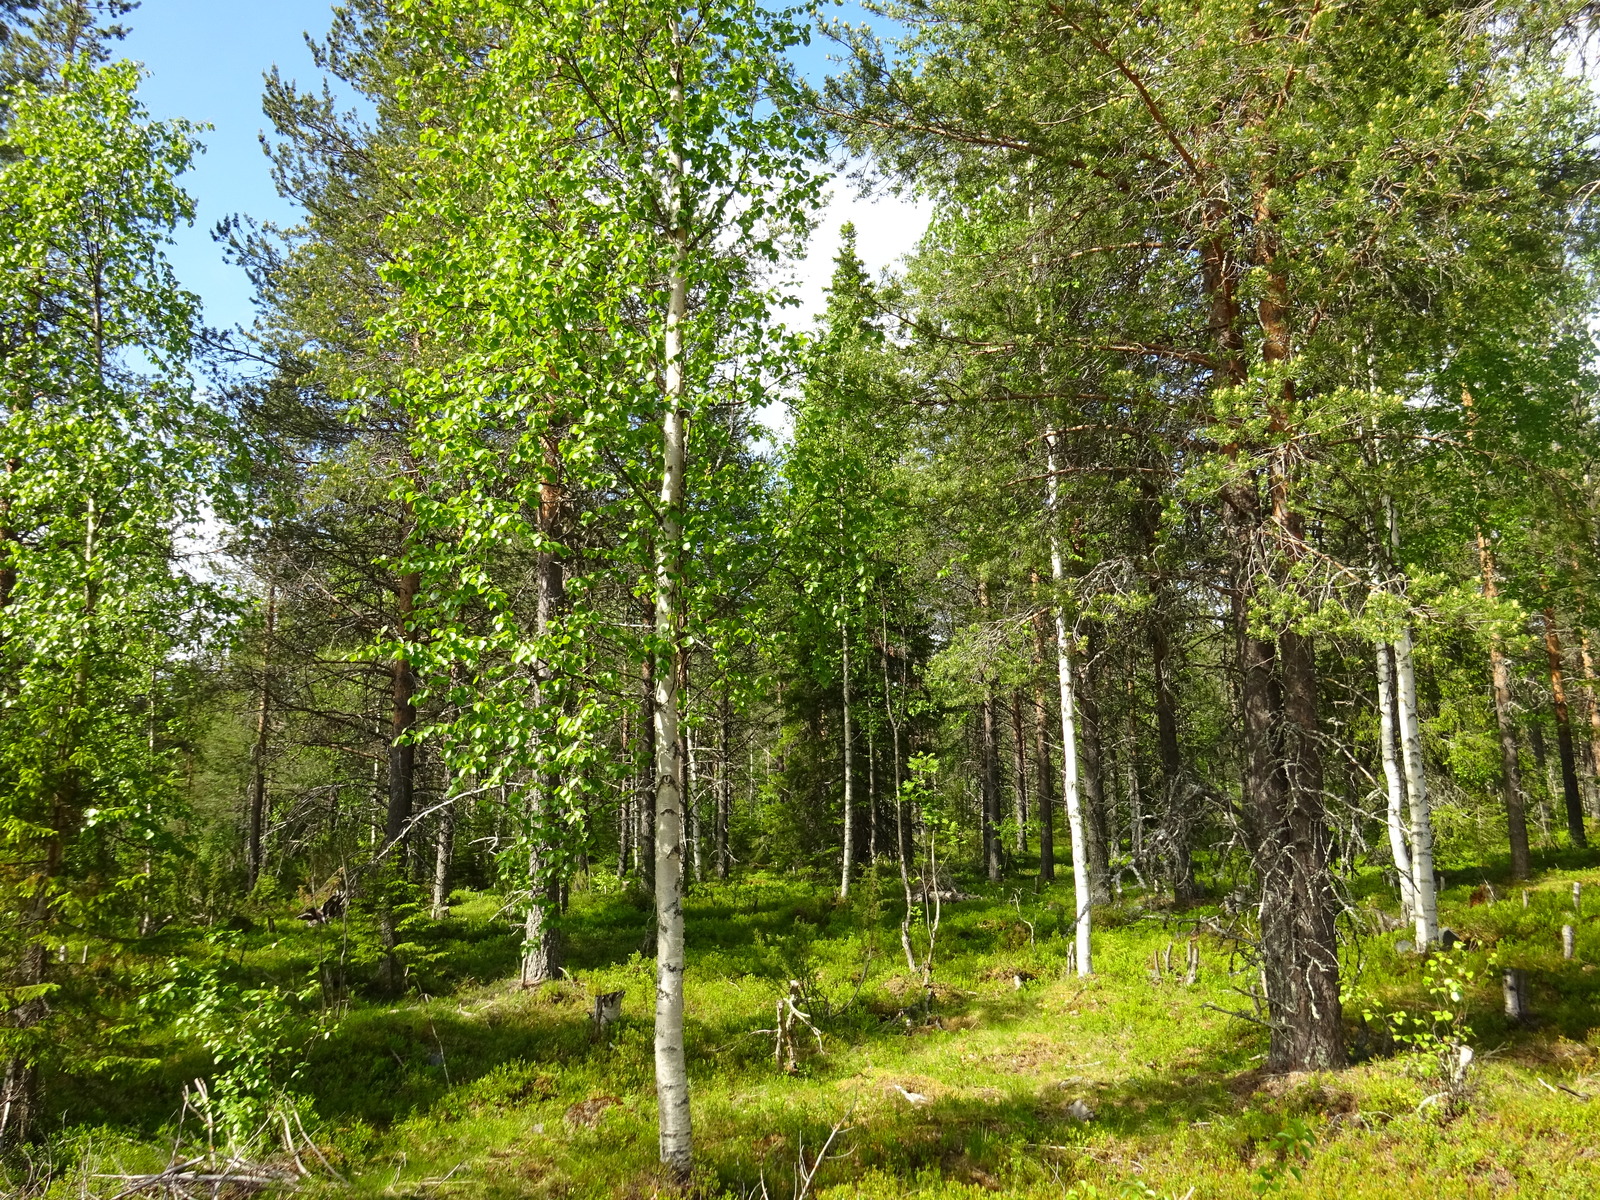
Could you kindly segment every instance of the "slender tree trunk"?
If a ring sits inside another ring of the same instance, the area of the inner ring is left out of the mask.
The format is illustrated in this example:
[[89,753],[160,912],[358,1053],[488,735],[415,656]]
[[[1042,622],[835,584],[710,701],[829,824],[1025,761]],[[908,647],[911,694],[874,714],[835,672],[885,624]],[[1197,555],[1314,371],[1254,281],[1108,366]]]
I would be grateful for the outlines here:
[[[983,684],[983,696],[979,707],[978,740],[982,869],[991,883],[998,883],[1004,874],[1003,846],[999,831],[1000,817],[998,750],[993,682],[986,677]],[[981,578],[977,582],[977,600],[984,620],[988,621],[989,599],[987,581]]]
[[999,830],[999,772],[995,702],[992,688],[986,685],[979,715],[980,798],[982,819],[982,847],[985,873],[990,882],[999,882],[1003,876],[1003,845]]
[[868,864],[875,864],[879,855],[878,838],[878,799],[876,783],[877,775],[874,732],[872,724],[869,720],[865,725],[867,748],[867,803],[866,807],[868,839]]
[[[1512,709],[1510,670],[1500,640],[1497,636],[1490,643],[1492,691],[1502,766],[1501,778],[1503,801],[1506,809],[1512,878],[1526,880],[1531,872],[1531,858],[1527,828],[1526,799],[1522,781]],[[1486,538],[1480,530],[1477,541],[1485,595],[1492,600],[1497,598],[1497,584],[1494,558]]]
[[1078,676],[1075,694],[1079,733],[1080,787],[1085,824],[1089,868],[1091,904],[1107,904],[1111,901],[1109,816],[1105,799],[1100,713],[1097,701],[1094,670],[1091,664],[1096,652],[1097,635],[1091,625],[1088,659],[1077,664]]
[[448,907],[451,888],[457,815],[455,801],[444,806],[440,812],[437,831],[436,852],[432,891],[432,915],[435,920],[441,919],[448,914]]
[[[1072,649],[1063,608],[1058,596],[1052,604],[1056,641],[1057,665],[1063,745],[1063,792],[1071,839],[1074,885],[1076,966],[1079,977],[1093,975],[1091,930],[1092,888],[1087,826],[1080,797],[1078,753],[1074,709],[1074,671]],[[1048,483],[1047,495],[1053,582],[1059,590],[1065,584],[1065,565],[1057,524],[1059,520],[1056,433],[1046,433]]]
[[[630,858],[637,819],[634,802],[634,786],[631,780],[622,784],[618,818],[618,832],[617,873],[619,877],[625,876],[630,870]],[[622,722],[620,733],[621,753],[623,762],[631,762],[636,758],[637,751],[632,738],[631,711],[625,706],[621,714]],[[634,771],[638,768],[635,762]]]
[[1439,938],[1430,810],[1423,763],[1413,651],[1409,627],[1404,625],[1394,646],[1396,683],[1398,692],[1402,759],[1406,781],[1410,812],[1409,833],[1417,949],[1424,950]]
[[[682,327],[688,315],[685,167],[680,150],[669,148],[670,185],[672,189],[672,271],[668,280],[664,351],[663,471],[657,518],[655,582],[657,660],[655,676],[656,822],[657,980],[654,1050],[659,1114],[659,1150],[662,1163],[675,1184],[687,1183],[692,1167],[692,1132],[684,1036],[684,923],[682,887],[679,703],[677,661],[683,626],[682,557],[687,381]],[[682,58],[674,59],[669,100],[674,120],[682,121],[684,94]],[[675,51],[681,47],[681,31],[674,17],[671,31]]]
[[[1035,753],[1038,774],[1037,811],[1040,836],[1040,879],[1047,884],[1055,879],[1054,843],[1054,804],[1055,788],[1048,736],[1049,716],[1042,679],[1045,656],[1042,612],[1035,612],[1033,619],[1035,662],[1033,690]],[[1034,580],[1036,587],[1039,579],[1035,574]]]
[[654,664],[648,655],[641,664],[642,699],[639,732],[639,777],[636,789],[638,824],[635,840],[642,878],[654,889],[656,854],[656,821],[655,814],[657,746],[656,735]]
[[909,861],[911,856],[908,841],[909,832],[901,789],[902,785],[900,724],[897,719],[891,695],[889,663],[890,659],[886,609],[881,608],[884,649],[882,664],[886,720],[891,730],[892,777],[894,788],[895,827],[896,837],[896,857],[903,885],[909,889]]
[[855,820],[853,786],[852,729],[850,702],[850,649],[848,627],[841,623],[842,679],[841,703],[842,713],[843,795],[843,809],[842,863],[840,897],[848,898],[854,863],[854,830]]
[[[404,836],[413,811],[415,756],[415,746],[406,739],[416,720],[414,677],[409,659],[404,653],[396,656],[391,665],[392,695],[387,808],[385,826],[385,846],[390,846]],[[396,631],[401,638],[408,636],[414,602],[421,583],[418,573],[407,573],[396,579],[397,619]]]
[[1165,625],[1167,604],[1164,589],[1158,589],[1147,627],[1153,674],[1158,753],[1162,772],[1162,841],[1175,903],[1186,906],[1197,900],[1198,892],[1193,866],[1191,796],[1183,766],[1178,730],[1178,708],[1170,677],[1170,643]]
[[1387,804],[1386,824],[1390,848],[1398,879],[1403,917],[1408,922],[1414,921],[1417,911],[1408,838],[1405,785],[1397,752],[1398,703],[1392,663],[1393,647],[1386,643],[1379,643],[1376,653],[1380,731],[1380,757],[1386,784]]
[[717,782],[717,798],[715,832],[716,875],[719,880],[727,880],[731,866],[731,850],[729,841],[732,801],[731,741],[732,716],[728,682],[725,678],[719,702],[719,725],[720,751]]
[[1550,828],[1552,813],[1550,802],[1558,790],[1557,768],[1548,759],[1542,721],[1534,720],[1528,725],[1528,737],[1536,768],[1544,783],[1538,801],[1538,819],[1541,830],[1541,846],[1548,849],[1553,843]]
[[685,742],[687,769],[687,785],[685,789],[693,878],[696,884],[703,881],[701,811],[700,800],[702,791],[698,757],[692,728],[685,730]]
[[1589,632],[1585,629],[1580,631],[1579,643],[1581,664],[1585,683],[1585,695],[1590,735],[1589,739],[1591,799],[1591,814],[1600,818],[1600,691],[1596,691],[1600,683],[1596,676]]
[[[1408,836],[1411,859],[1413,915],[1417,949],[1423,951],[1439,938],[1430,805],[1426,786],[1412,640],[1409,623],[1403,623],[1392,649],[1401,760],[1409,804],[1410,818]],[[1382,503],[1391,546],[1397,557],[1401,543],[1396,509],[1391,497],[1385,496]]]
[[1024,729],[1023,702],[1021,688],[1013,689],[1010,706],[1014,760],[1014,818],[1016,826],[1014,849],[1019,859],[1026,854],[1028,813],[1026,745]]
[[[554,977],[561,965],[559,937],[551,912],[560,907],[562,880],[557,865],[557,848],[551,844],[555,800],[560,778],[552,768],[533,781],[529,797],[529,828],[528,905],[524,923],[521,982],[524,987],[536,986]],[[541,637],[551,637],[566,602],[565,569],[562,547],[565,536],[562,467],[559,438],[553,430],[542,435],[543,459],[539,514],[541,541],[538,557],[537,626]],[[541,704],[552,700],[542,682],[535,685],[536,701]]]
[[1574,846],[1585,848],[1587,844],[1582,803],[1577,777],[1573,738],[1564,684],[1560,641],[1552,607],[1544,609],[1544,628],[1554,713],[1557,733],[1562,785],[1569,836]]
[[266,771],[270,725],[270,667],[277,608],[276,581],[269,578],[263,637],[261,667],[258,688],[256,733],[251,755],[252,772],[249,807],[247,854],[248,889],[253,891],[259,879],[262,866],[262,847],[266,810]]

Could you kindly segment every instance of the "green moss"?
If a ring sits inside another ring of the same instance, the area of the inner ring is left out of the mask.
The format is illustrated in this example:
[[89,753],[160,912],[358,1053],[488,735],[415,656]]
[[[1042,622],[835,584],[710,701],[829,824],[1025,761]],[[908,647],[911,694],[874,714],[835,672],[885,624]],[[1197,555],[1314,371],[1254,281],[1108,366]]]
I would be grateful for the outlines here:
[[[1581,1194],[1600,1192],[1600,1164],[1589,1156],[1600,1132],[1600,1109],[1558,1089],[1600,1094],[1600,1055],[1588,1037],[1600,1025],[1598,973],[1560,959],[1559,925],[1571,922],[1570,870],[1538,883],[1525,911],[1518,891],[1492,905],[1468,906],[1469,888],[1451,889],[1445,919],[1480,943],[1468,956],[1485,978],[1467,1001],[1482,1066],[1466,1115],[1447,1121],[1419,1106],[1432,1085],[1415,1064],[1376,1046],[1365,1063],[1335,1075],[1272,1080],[1259,1074],[1265,1031],[1216,1010],[1249,1008],[1226,944],[1202,935],[1200,983],[1191,989],[1179,981],[1192,924],[1132,897],[1100,924],[1097,978],[1082,982],[1067,972],[1066,888],[1004,888],[944,908],[930,1013],[900,951],[895,903],[870,889],[843,905],[827,889],[783,876],[696,887],[689,898],[688,1043],[702,1195],[793,1195],[796,1166],[834,1139],[811,1193],[820,1197],[1143,1196],[1247,1197],[1281,1152],[1280,1130],[1301,1121],[1316,1139],[1299,1194],[1335,1196]],[[318,1142],[358,1194],[453,1196],[650,1196],[656,1184],[651,1025],[654,963],[642,953],[650,912],[637,894],[578,895],[564,923],[570,976],[530,993],[511,989],[517,938],[494,897],[460,894],[450,918],[407,935],[427,950],[429,975],[401,998],[383,998],[349,979],[342,1019],[310,1048],[306,1081]],[[181,1080],[206,1071],[189,1048],[155,1033],[145,1043],[160,1062],[112,1102],[93,1099],[94,1079],[51,1093],[70,1102],[59,1148],[102,1166],[112,1144],[123,1162],[161,1161],[159,1130],[171,1119]],[[335,958],[344,933],[279,924],[249,932],[239,970],[256,982],[300,980]],[[1421,1003],[1419,961],[1394,949],[1398,933],[1351,944],[1363,992],[1390,1008]],[[793,1076],[773,1064],[773,1005],[792,979],[801,981],[824,1045],[807,1040]],[[1512,1030],[1499,1015],[1497,963],[1527,971],[1539,1024]],[[588,1025],[588,995],[623,990],[624,1018],[597,1040]],[[1580,960],[1600,953],[1592,926],[1582,924]]]

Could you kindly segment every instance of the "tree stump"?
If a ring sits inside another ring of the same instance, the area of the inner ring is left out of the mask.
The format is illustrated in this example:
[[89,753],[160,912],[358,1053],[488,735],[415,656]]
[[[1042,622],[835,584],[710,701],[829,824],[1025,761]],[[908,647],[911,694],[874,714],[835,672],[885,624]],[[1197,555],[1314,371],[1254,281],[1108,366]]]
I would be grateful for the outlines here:
[[1516,1024],[1525,1024],[1528,1018],[1528,1010],[1526,1002],[1526,982],[1523,974],[1520,970],[1509,968],[1503,972],[1502,980],[1505,1016]]

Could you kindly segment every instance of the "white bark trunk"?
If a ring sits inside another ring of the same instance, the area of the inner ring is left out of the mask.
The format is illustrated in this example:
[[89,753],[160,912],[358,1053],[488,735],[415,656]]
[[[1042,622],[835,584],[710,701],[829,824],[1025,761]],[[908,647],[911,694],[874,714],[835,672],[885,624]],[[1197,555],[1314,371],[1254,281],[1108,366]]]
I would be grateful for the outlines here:
[[1439,935],[1430,810],[1423,764],[1413,650],[1409,627],[1403,627],[1394,647],[1398,690],[1402,759],[1409,798],[1410,818],[1411,868],[1415,908],[1413,913],[1418,951],[1436,942]]
[[[1422,754],[1412,639],[1409,624],[1404,624],[1394,645],[1395,669],[1402,764],[1409,798],[1411,867],[1414,903],[1413,916],[1417,951],[1422,951],[1437,941],[1439,934],[1430,811]],[[1385,497],[1385,507],[1391,546],[1397,551],[1400,543],[1397,514],[1392,498]]]
[[[1072,651],[1063,610],[1058,603],[1052,605],[1056,636],[1063,745],[1063,789],[1071,842],[1076,914],[1076,960],[1078,976],[1085,977],[1093,974],[1091,939],[1091,888],[1085,820],[1080,798],[1078,758],[1076,745]],[[1065,579],[1063,555],[1056,523],[1058,516],[1058,490],[1055,434],[1046,435],[1048,481],[1047,493],[1053,580],[1059,588]]]
[[[686,433],[683,325],[687,316],[687,233],[683,203],[684,158],[675,147],[668,155],[672,189],[672,267],[669,279],[664,344],[664,381],[666,412],[663,421],[663,467],[655,552],[655,630],[658,655],[654,675],[656,770],[655,886],[657,909],[657,978],[654,1042],[661,1161],[675,1180],[687,1180],[692,1167],[692,1137],[684,1036],[684,919],[682,905],[682,797],[680,793],[678,676],[675,649],[679,640],[682,514]],[[684,100],[681,61],[673,63],[674,79],[670,97],[674,123],[680,123]],[[674,23],[674,45],[680,34]]]
[[1380,642],[1376,653],[1380,726],[1381,758],[1387,793],[1387,832],[1400,888],[1403,918],[1409,923],[1413,921],[1416,910],[1411,861],[1407,837],[1406,789],[1396,751],[1397,728],[1396,713],[1397,701],[1390,661],[1390,646]]
[[703,881],[701,838],[702,832],[700,802],[701,790],[695,741],[692,729],[686,733],[685,740],[688,758],[687,768],[687,793],[685,799],[687,813],[693,877],[697,884]]

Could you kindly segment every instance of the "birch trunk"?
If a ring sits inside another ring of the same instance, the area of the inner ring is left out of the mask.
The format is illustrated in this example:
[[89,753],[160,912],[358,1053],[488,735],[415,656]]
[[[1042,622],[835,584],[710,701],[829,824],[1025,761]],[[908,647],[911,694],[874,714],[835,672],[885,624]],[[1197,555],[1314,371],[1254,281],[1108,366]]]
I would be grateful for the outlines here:
[[1409,801],[1411,870],[1417,950],[1421,951],[1438,940],[1439,934],[1430,809],[1423,763],[1413,649],[1409,627],[1403,627],[1394,646],[1396,680],[1399,702],[1401,754]]
[[[1071,646],[1063,610],[1058,598],[1052,606],[1056,637],[1057,661],[1063,743],[1063,790],[1071,840],[1075,901],[1076,960],[1078,976],[1085,977],[1093,974],[1091,934],[1091,886],[1086,828],[1079,792],[1079,776],[1073,698],[1074,678]],[[1046,434],[1048,483],[1047,495],[1053,580],[1058,588],[1065,583],[1065,567],[1057,524],[1059,514],[1056,449],[1057,439],[1054,433]]]
[[1392,649],[1388,644],[1380,643],[1376,653],[1380,726],[1380,754],[1387,792],[1387,831],[1401,895],[1402,915],[1408,923],[1414,921],[1417,910],[1407,834],[1405,785],[1397,754],[1397,722],[1395,718],[1397,703],[1391,661]]
[[[692,1132],[684,1037],[684,928],[681,842],[682,798],[679,792],[679,702],[676,651],[680,639],[684,468],[686,447],[685,406],[687,388],[682,327],[687,318],[687,277],[688,233],[684,208],[684,161],[681,151],[673,145],[668,154],[673,209],[670,230],[672,265],[668,280],[664,343],[664,384],[666,408],[662,433],[663,462],[655,550],[655,614],[656,656],[654,710],[656,764],[655,777],[655,886],[657,910],[657,983],[655,1007],[654,1053],[659,1113],[659,1153],[668,1174],[677,1183],[687,1182],[692,1166]],[[669,103],[674,123],[682,123],[684,102],[682,58],[673,62]],[[681,31],[674,19],[672,33],[675,49],[681,46]]]
[[700,802],[701,788],[699,768],[699,759],[692,730],[688,730],[685,736],[687,759],[687,785],[685,789],[693,877],[696,884],[703,881]]

